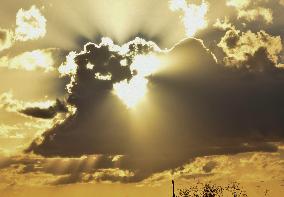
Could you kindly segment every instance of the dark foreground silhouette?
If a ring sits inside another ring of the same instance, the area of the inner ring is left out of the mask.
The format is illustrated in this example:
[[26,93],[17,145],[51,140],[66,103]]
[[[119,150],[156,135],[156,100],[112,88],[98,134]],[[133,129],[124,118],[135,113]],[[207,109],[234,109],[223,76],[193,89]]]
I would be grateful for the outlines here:
[[[247,192],[241,187],[240,183],[236,182],[233,182],[225,186],[222,186],[211,183],[201,183],[199,182],[192,186],[187,187],[185,188],[181,188],[177,189],[178,193],[178,194],[175,193],[175,189],[174,182],[172,179],[172,188],[173,190],[172,197],[223,197],[227,196],[238,197],[248,197]],[[264,196],[267,196],[268,192],[268,190],[264,191]]]

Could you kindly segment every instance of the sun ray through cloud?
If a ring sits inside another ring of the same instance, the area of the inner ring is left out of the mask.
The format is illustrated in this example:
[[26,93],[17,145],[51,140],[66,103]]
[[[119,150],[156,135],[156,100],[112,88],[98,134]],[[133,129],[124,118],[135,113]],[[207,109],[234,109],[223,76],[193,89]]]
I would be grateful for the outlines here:
[[83,0],[79,1],[59,0],[2,0],[0,11],[0,193],[1,197],[96,196],[138,197],[175,196],[181,197],[210,195],[250,197],[268,196],[279,197],[283,195],[284,165],[284,91],[284,30],[284,0],[157,0],[153,1],[135,0]]

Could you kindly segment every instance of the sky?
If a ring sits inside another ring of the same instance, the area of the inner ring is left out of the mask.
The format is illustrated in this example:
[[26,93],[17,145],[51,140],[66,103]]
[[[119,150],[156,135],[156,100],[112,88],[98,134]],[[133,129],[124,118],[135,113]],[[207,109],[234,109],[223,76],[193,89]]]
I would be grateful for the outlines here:
[[176,195],[180,189],[203,185],[208,183],[224,187],[235,184],[250,197],[268,196],[279,197],[284,191],[284,24],[284,0],[71,0],[2,0],[0,12],[0,197],[41,196],[96,196],[139,197],[172,196],[172,179],[176,182]]

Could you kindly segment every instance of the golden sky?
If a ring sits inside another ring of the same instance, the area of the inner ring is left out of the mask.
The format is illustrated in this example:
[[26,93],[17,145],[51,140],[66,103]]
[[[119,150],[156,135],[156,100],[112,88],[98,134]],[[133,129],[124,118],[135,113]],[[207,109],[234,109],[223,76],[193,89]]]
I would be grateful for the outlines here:
[[[141,196],[172,196],[171,179],[176,180],[176,195],[181,188],[200,187],[207,183],[224,187],[236,183],[250,197],[268,196],[279,197],[284,193],[284,54],[283,46],[284,32],[284,0],[64,0],[2,0],[0,11],[0,196],[73,196],[115,196],[120,197]],[[224,196],[231,196],[225,191]]]

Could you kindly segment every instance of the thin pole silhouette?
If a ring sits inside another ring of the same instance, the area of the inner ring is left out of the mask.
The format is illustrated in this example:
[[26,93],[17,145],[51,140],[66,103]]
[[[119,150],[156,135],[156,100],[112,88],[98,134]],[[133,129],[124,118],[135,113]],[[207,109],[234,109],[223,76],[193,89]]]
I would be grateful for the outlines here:
[[172,185],[173,193],[173,197],[176,197],[175,193],[174,184],[174,180],[172,180]]

